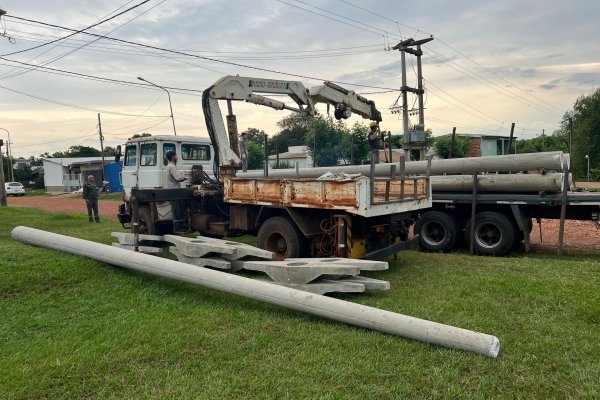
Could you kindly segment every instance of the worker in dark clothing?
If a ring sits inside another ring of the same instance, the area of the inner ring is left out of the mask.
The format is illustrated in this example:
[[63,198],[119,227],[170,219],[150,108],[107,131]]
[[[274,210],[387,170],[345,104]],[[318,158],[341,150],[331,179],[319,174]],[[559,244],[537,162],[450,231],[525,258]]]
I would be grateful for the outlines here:
[[379,134],[379,127],[377,122],[372,121],[370,125],[370,132],[368,136],[368,142],[372,160],[375,164],[379,163],[380,139]]
[[100,220],[98,210],[98,190],[94,182],[94,176],[89,175],[86,182],[83,187],[83,199],[85,200],[87,208],[89,222],[91,223],[95,220],[96,223],[100,223]]

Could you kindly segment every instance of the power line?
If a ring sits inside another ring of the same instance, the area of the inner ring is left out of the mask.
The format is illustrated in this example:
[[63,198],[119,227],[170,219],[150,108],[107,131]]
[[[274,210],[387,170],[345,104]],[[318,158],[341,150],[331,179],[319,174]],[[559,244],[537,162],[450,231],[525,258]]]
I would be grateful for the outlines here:
[[[112,41],[124,43],[154,50],[162,51],[175,54],[187,56],[228,65],[244,68],[273,73],[300,78],[318,81],[329,81],[323,78],[287,72],[266,68],[242,64],[223,60],[219,60],[214,58],[196,55],[174,50],[159,47],[111,37],[104,35],[97,34],[86,32],[79,32],[84,34],[103,38]],[[328,80],[331,82],[344,85],[369,88],[387,90],[395,90],[397,89],[387,87],[375,86],[348,82],[333,80]],[[56,25],[10,15],[10,18],[36,23],[45,26],[57,27],[67,30],[74,31],[72,29]]]
[[116,112],[105,110],[91,108],[63,102],[35,95],[25,92],[10,88],[0,85],[0,88],[14,93],[20,94],[24,96],[34,98],[43,101],[72,108],[77,109],[88,111],[97,112],[108,114],[126,116],[136,116],[152,118],[163,118],[167,116],[150,116],[135,114]]
[[[44,62],[42,65],[47,65],[53,62],[61,59],[68,56],[85,47],[91,44],[100,40],[100,37],[93,40],[85,43],[77,47],[73,50],[51,59]],[[162,1],[150,8],[144,11],[131,19],[120,25],[108,32],[108,33],[112,33],[126,25],[134,21],[143,15],[164,3],[167,0],[162,0]],[[0,79],[6,79],[21,75],[29,72],[33,69],[22,71],[18,73],[6,76],[6,74]],[[119,9],[123,7],[122,5]]]
[[4,54],[1,56],[9,56],[26,52],[40,48],[65,39],[73,36],[79,33],[83,33],[85,31],[95,27],[109,21],[134,9],[139,7],[144,4],[151,0],[145,0],[140,3],[129,8],[115,15],[105,19],[101,21],[91,25],[83,29],[78,30],[73,33],[66,36],[62,38],[58,39],[26,49],[10,53]]

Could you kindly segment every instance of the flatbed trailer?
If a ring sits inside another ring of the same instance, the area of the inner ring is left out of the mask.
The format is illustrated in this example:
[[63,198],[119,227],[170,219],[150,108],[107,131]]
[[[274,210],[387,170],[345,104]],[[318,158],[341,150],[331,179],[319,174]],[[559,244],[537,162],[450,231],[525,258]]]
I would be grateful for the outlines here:
[[[419,243],[422,248],[429,251],[450,251],[464,241],[470,244],[470,234],[472,210],[475,206],[474,249],[476,253],[484,255],[504,255],[524,239],[527,246],[533,219],[560,219],[563,200],[563,193],[546,194],[542,193],[477,193],[474,199],[473,193],[441,192],[433,190],[432,195],[432,207],[415,213],[416,223],[413,231],[419,235]],[[595,220],[596,226],[600,230],[600,193],[582,192],[566,192],[565,220]]]

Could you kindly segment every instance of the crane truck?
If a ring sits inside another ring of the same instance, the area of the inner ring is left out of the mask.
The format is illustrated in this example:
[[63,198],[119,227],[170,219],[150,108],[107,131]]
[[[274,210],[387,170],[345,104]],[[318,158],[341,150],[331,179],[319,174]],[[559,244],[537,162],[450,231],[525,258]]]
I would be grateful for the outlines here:
[[[188,231],[216,237],[246,235],[256,235],[258,247],[271,251],[277,259],[311,256],[336,256],[374,259],[386,257],[409,247],[408,230],[412,223],[411,214],[432,205],[429,177],[425,175],[406,176],[397,172],[384,179],[362,176],[346,179],[269,178],[267,165],[262,178],[236,178],[241,164],[238,143],[237,121],[232,106],[234,101],[242,101],[279,110],[289,110],[314,117],[317,103],[333,106],[335,119],[347,119],[354,113],[380,123],[381,115],[373,102],[332,82],[307,89],[301,82],[233,76],[225,76],[203,92],[202,105],[209,138],[184,136],[157,136],[132,139],[125,144],[122,177],[124,202],[119,207],[118,217],[123,226],[143,234],[164,234],[172,231],[173,222],[172,202],[181,202],[186,212],[185,222]],[[171,150],[176,151],[179,156],[178,168],[187,175],[179,188],[165,188],[167,162],[164,154]],[[228,103],[227,128],[218,103],[223,100]],[[296,104],[290,105],[267,95],[287,95]]]

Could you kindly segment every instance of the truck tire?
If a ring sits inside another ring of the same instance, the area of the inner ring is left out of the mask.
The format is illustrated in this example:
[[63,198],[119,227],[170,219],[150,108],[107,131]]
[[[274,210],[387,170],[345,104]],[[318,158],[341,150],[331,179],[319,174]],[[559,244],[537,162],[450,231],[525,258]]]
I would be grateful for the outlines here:
[[[149,206],[139,206],[139,234],[145,234],[152,235],[156,234],[156,227],[154,223],[151,218],[151,212]],[[133,226],[132,231],[133,233]]]
[[281,216],[268,218],[260,227],[257,236],[257,244],[259,248],[273,252],[275,255],[274,260],[282,260],[288,258],[295,258],[304,256],[305,242],[305,238],[289,219]]
[[420,216],[415,224],[414,231],[415,235],[419,234],[419,243],[421,248],[427,251],[436,251],[447,252],[451,250],[454,246],[460,233],[460,229],[457,219],[451,215],[437,211],[430,211]]
[[[500,256],[504,255],[512,249],[516,240],[517,231],[515,227],[508,217],[501,213],[488,211],[477,214],[475,218],[475,222],[474,249],[476,253],[481,255]],[[468,221],[465,231],[465,240],[470,247],[470,231],[471,221]]]

